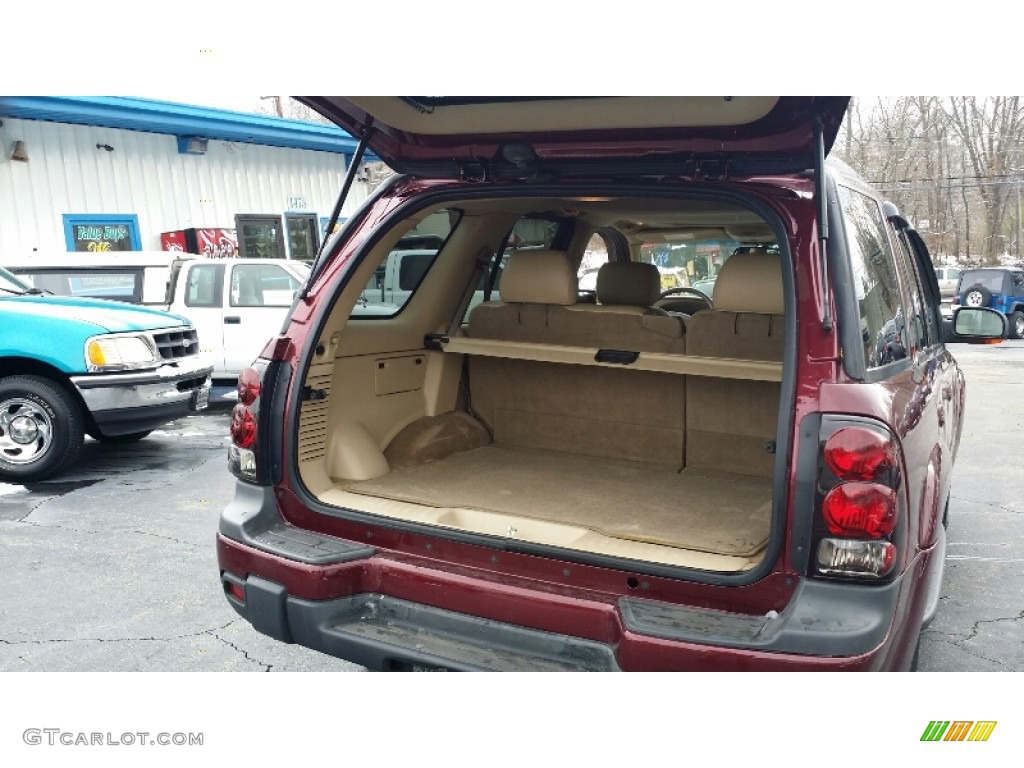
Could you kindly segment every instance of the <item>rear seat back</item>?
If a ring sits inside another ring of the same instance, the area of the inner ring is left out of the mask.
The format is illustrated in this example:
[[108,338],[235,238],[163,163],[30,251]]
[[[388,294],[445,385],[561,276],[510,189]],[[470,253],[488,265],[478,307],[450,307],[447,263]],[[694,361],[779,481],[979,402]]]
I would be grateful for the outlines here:
[[[686,467],[719,472],[726,466],[733,472],[764,477],[772,477],[781,388],[779,383],[689,376],[687,385],[686,424],[687,430]],[[784,297],[780,256],[762,251],[732,255],[722,267],[715,284],[714,309],[693,315],[688,322],[686,338],[688,355],[772,361],[783,361]]]
[[598,307],[608,311],[636,314],[653,314],[668,316],[666,311],[652,307],[660,296],[660,273],[655,265],[639,262],[607,262],[599,269],[596,287]]
[[[469,357],[470,408],[489,428],[496,444],[529,449],[549,450],[628,462],[676,472],[683,463],[684,377],[654,372],[519,360],[485,356]],[[510,258],[501,279],[500,301],[480,304],[470,313],[468,335],[474,338],[583,347],[645,350],[662,339],[672,342],[681,354],[683,339],[677,319],[652,314],[649,319],[675,321],[676,333],[663,334],[644,326],[645,313],[589,312],[576,311],[577,277],[566,254],[554,251],[519,251]]]
[[575,304],[578,296],[578,280],[567,253],[561,251],[542,250],[538,251],[517,251],[511,255],[503,271],[499,291],[499,300],[479,304],[470,313],[467,332],[470,337],[536,343],[572,343],[563,339],[555,339],[565,335],[550,316],[560,308]]
[[580,345],[628,351],[686,354],[683,318],[652,306],[660,297],[660,273],[655,265],[638,262],[608,262],[598,271],[597,286],[597,304],[579,304],[566,308],[563,312],[568,333],[581,340]]
[[559,251],[516,251],[509,259],[503,273],[499,292],[500,300],[479,304],[470,314],[467,333],[471,337],[616,350],[685,354],[684,324],[681,318],[649,306],[658,297],[660,280],[656,266],[639,263],[605,264],[598,276],[598,304],[577,304],[578,280],[567,253]]
[[782,323],[784,308],[781,268],[778,255],[759,250],[734,255],[727,259],[715,282],[713,312],[705,311],[694,315],[687,324],[687,353],[692,355],[757,360],[781,361],[784,330]]

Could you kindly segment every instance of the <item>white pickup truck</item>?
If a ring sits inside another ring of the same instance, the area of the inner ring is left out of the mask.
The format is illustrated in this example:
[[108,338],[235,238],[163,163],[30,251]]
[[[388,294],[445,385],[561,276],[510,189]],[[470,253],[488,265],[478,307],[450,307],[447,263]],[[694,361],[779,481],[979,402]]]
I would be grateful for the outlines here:
[[197,330],[202,359],[212,365],[214,385],[234,385],[239,373],[259,355],[268,340],[278,333],[299,290],[309,274],[309,266],[303,262],[281,259],[214,259],[175,252],[126,252],[102,254],[36,254],[24,259],[3,259],[3,265],[33,286],[59,295],[108,298],[160,308],[188,318]]
[[[352,314],[353,318],[394,315],[404,306],[428,271],[437,256],[437,248],[427,249],[404,249],[400,248],[390,252],[360,295],[359,302]],[[477,288],[471,298],[466,311],[471,309],[486,298],[483,288],[488,279],[482,275]],[[500,272],[495,282],[495,288],[500,287]],[[496,290],[493,298],[499,297]]]

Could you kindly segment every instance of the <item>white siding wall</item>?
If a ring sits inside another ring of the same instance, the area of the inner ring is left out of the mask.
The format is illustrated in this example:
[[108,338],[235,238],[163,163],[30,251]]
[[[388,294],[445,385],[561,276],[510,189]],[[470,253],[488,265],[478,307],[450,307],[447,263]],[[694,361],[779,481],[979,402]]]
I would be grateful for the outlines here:
[[[192,227],[234,227],[234,214],[284,214],[289,196],[304,197],[307,211],[326,218],[331,213],[343,180],[345,158],[342,154],[210,140],[206,155],[179,155],[175,136],[5,117],[0,132],[0,264],[6,254],[66,250],[62,214],[137,214],[143,250],[160,250],[160,233]],[[366,183],[354,182],[341,216],[349,216],[368,195]],[[15,140],[25,142],[28,163],[10,160]],[[115,147],[111,153],[95,147],[98,143]]]

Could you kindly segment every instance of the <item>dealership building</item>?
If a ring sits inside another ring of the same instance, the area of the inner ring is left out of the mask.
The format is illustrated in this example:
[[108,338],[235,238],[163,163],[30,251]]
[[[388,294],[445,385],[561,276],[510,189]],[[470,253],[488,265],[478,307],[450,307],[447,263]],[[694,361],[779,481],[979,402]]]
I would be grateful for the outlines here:
[[[331,125],[137,98],[0,96],[0,261],[33,253],[68,251],[180,250],[217,256],[312,258],[320,243],[358,142],[351,135]],[[342,221],[369,195],[370,186],[358,173],[341,213]]]

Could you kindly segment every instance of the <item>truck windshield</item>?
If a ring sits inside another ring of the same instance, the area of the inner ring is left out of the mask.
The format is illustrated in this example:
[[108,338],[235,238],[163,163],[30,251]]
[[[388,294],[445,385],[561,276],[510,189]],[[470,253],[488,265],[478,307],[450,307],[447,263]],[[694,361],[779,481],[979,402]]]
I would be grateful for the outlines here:
[[143,268],[127,268],[123,269],[86,267],[80,269],[40,267],[23,271],[19,268],[19,272],[32,286],[63,296],[101,298],[134,303],[142,303],[143,281]]

